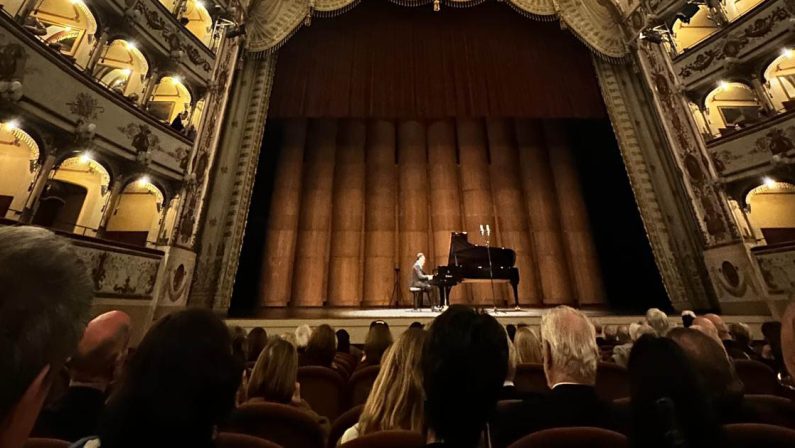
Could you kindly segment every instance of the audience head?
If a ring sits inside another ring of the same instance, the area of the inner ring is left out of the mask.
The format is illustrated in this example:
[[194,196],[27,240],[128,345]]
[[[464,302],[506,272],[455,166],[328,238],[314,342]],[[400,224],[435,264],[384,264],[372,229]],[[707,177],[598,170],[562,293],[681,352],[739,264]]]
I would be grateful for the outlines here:
[[305,353],[307,357],[322,366],[331,367],[333,361],[336,353],[336,336],[334,331],[328,324],[322,324],[314,329],[307,345]]
[[644,335],[633,345],[628,364],[631,397],[632,417],[632,429],[631,434],[634,446],[654,448],[668,448],[674,446],[686,446],[697,447],[712,446],[718,440],[719,426],[699,377],[682,349],[671,339]]
[[791,300],[782,316],[781,321],[781,344],[782,360],[784,365],[790,376],[795,377],[795,300]]
[[728,325],[729,332],[732,338],[733,339],[738,342],[738,344],[745,347],[750,345],[751,339],[751,334],[750,329],[748,325],[740,322],[741,323],[732,323]]
[[0,227],[0,329],[0,447],[15,448],[24,443],[44,402],[52,379],[75,349],[84,329],[93,293],[93,285],[84,266],[68,241],[44,229],[33,227]]
[[415,329],[424,330],[424,324],[420,323],[422,322],[415,321],[410,324],[409,329]]
[[716,314],[708,313],[704,317],[712,323],[716,329],[718,336],[720,340],[724,340],[731,339],[731,337],[727,326],[724,322],[721,317]]
[[[296,336],[294,332],[287,332],[279,335],[277,338],[286,341],[292,345],[297,349],[298,347]],[[272,338],[269,338],[269,343],[271,339]]]
[[714,338],[698,330],[681,328],[675,328],[670,331],[668,337],[678,344],[687,356],[701,380],[710,399],[716,403],[725,403],[729,405],[736,403],[742,398],[743,386],[737,375],[733,365],[720,342]]
[[267,401],[286,404],[290,403],[295,390],[298,367],[298,356],[296,347],[286,340],[279,338],[275,338],[268,343],[261,353],[252,370],[247,391],[247,398],[261,398]]
[[598,323],[594,323],[595,333],[597,337],[603,336],[603,329],[602,325]]
[[693,320],[696,318],[696,314],[693,311],[689,310],[684,310],[681,314],[682,323],[684,327],[684,328],[688,328],[693,324]]
[[425,420],[432,436],[453,446],[462,447],[475,447],[480,439],[480,434],[493,412],[506,376],[508,360],[508,349],[505,331],[493,317],[461,305],[452,305],[434,320],[430,328],[423,355],[422,366],[424,391],[426,395]]
[[372,324],[365,339],[364,348],[365,359],[371,364],[380,364],[383,354],[386,350],[393,342],[393,338],[389,327],[384,323],[377,323]]
[[308,344],[312,333],[312,328],[308,325],[304,324],[297,327],[295,331],[295,340],[299,351],[304,350]]
[[236,391],[240,383],[242,367],[232,355],[230,335],[224,323],[209,310],[190,309],[164,316],[149,330],[132,356],[119,390],[112,396],[99,427],[98,433],[103,447],[135,447],[151,445],[155,440],[159,446],[210,446],[216,425],[234,408]]
[[614,325],[604,325],[603,332],[605,340],[610,343],[617,343],[617,334],[618,328]]
[[343,353],[350,353],[350,336],[346,329],[340,329],[336,331],[337,345],[337,351]]
[[617,327],[616,334],[617,343],[624,344],[628,343],[632,341],[628,325],[622,324]]
[[418,329],[408,329],[390,347],[384,355],[380,370],[365,404],[359,422],[359,434],[366,434],[377,431],[401,429],[422,432],[423,428],[423,416],[424,394],[422,386],[422,378],[421,365],[423,349],[428,333]]
[[[507,342],[509,351],[508,352],[508,367],[505,380],[507,382],[512,382],[515,380],[518,362],[515,344],[508,338]],[[508,336],[506,333],[506,337]]]
[[247,334],[247,357],[246,361],[249,363],[253,363],[258,359],[259,355],[267,343],[268,339],[267,332],[261,327],[255,327]]
[[595,384],[599,353],[595,340],[595,331],[593,325],[583,313],[568,306],[558,306],[545,314],[541,321],[541,338],[543,346],[543,362],[547,383],[550,388],[561,382],[566,382],[591,385]]
[[125,361],[129,345],[131,320],[127,314],[121,311],[111,311],[100,315],[89,322],[75,354],[68,363],[71,380],[83,383],[90,383],[105,388],[118,378]]
[[667,314],[657,308],[650,308],[646,314],[646,322],[653,329],[657,336],[665,336],[670,326]]
[[656,331],[650,326],[644,323],[642,324],[632,322],[629,326],[629,331],[630,341],[634,342],[644,335],[657,335]]
[[515,336],[517,331],[517,327],[513,324],[507,324],[505,328],[508,336],[511,341],[514,341]]
[[517,361],[520,364],[536,363],[538,364],[542,362],[541,342],[537,334],[528,327],[523,327],[517,330],[514,341],[516,353]]
[[782,360],[783,358],[781,342],[782,323],[777,321],[769,321],[763,323],[761,326],[761,331],[766,342],[769,346],[772,353],[773,359],[778,369],[779,368],[783,367]]
[[703,316],[699,316],[694,318],[693,322],[690,327],[691,328],[701,332],[713,338],[718,341],[720,340],[717,329],[712,322],[712,321]]

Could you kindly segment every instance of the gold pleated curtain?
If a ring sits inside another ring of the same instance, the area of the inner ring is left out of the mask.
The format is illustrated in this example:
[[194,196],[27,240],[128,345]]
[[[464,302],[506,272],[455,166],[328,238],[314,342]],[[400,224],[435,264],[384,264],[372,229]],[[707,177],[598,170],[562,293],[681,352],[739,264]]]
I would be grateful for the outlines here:
[[[447,263],[451,231],[467,231],[471,243],[484,244],[479,233],[480,224],[489,224],[493,230],[491,244],[515,249],[520,276],[519,303],[525,306],[600,305],[606,302],[598,262],[572,151],[566,137],[565,122],[558,120],[475,119],[413,120],[310,119],[281,119],[268,125],[282,128],[282,148],[263,148],[279,152],[260,280],[259,307],[390,306],[398,296],[402,307],[412,304],[408,286],[415,255],[422,251],[427,257],[426,271]],[[452,302],[476,305],[512,304],[512,293],[506,284],[493,289],[489,285],[475,284],[454,287]]]

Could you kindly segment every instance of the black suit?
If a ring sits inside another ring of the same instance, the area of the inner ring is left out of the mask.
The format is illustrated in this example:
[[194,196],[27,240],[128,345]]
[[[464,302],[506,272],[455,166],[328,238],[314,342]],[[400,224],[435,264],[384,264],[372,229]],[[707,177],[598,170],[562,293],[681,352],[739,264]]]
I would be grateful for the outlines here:
[[545,395],[524,400],[520,406],[498,411],[493,423],[493,442],[496,447],[504,447],[524,436],[533,432],[545,429],[558,427],[589,426],[613,429],[617,427],[611,405],[601,400],[596,394],[594,387],[586,385],[561,384]]
[[106,398],[106,393],[92,387],[70,386],[63,397],[43,410],[40,414],[33,431],[33,436],[54,438],[73,442],[90,435],[95,435],[98,421],[104,409]]

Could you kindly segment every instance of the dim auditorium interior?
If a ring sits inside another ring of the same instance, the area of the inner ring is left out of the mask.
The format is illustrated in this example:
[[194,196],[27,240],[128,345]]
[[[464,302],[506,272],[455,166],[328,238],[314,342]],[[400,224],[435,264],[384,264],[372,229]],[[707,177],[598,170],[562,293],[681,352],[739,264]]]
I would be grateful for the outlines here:
[[0,0],[0,448],[573,448],[795,448],[795,2],[790,0]]

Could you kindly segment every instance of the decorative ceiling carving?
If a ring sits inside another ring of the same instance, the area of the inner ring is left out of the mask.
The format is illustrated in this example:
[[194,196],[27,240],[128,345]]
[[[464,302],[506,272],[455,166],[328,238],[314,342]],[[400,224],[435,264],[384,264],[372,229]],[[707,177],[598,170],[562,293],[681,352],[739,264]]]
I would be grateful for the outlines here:
[[[611,0],[507,0],[508,4],[521,14],[536,20],[553,20],[557,18],[594,52],[607,60],[616,61],[622,60],[626,56],[628,51],[620,31],[621,25],[615,5]],[[247,26],[247,48],[250,53],[268,54],[279,48],[313,15],[324,17],[334,16],[350,10],[358,4],[360,0],[254,0],[251,4]],[[445,6],[458,7],[474,6],[483,2],[478,0],[444,0]],[[417,6],[431,4],[432,0],[390,0],[394,3],[404,6]]]

